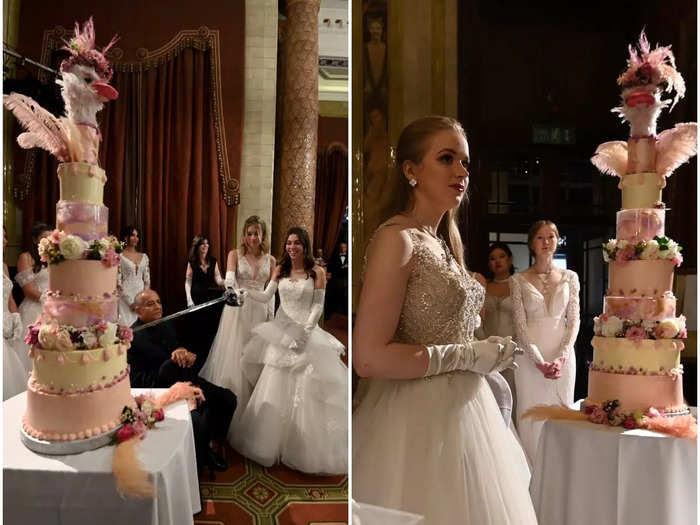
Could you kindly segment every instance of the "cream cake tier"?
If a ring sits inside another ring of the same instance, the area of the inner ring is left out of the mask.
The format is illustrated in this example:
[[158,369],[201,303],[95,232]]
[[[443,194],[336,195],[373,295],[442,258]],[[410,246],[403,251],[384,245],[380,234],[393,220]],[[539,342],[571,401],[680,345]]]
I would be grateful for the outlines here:
[[668,375],[679,370],[680,360],[680,353],[684,347],[683,341],[671,339],[661,339],[657,340],[645,339],[636,341],[624,338],[604,337],[595,336],[592,341],[594,351],[591,369],[616,374],[643,375]]
[[662,296],[667,292],[671,292],[673,286],[674,264],[671,260],[659,259],[657,260],[633,260],[621,262],[613,261],[609,262],[609,284],[608,295],[612,296],[635,297]]
[[49,281],[48,286],[52,292],[60,292],[61,295],[66,296],[73,294],[88,298],[100,298],[114,294],[117,283],[118,266],[105,266],[100,260],[81,260],[77,259],[64,261],[54,265],[49,265],[48,272]]
[[74,162],[72,163],[63,163],[58,166],[58,176],[60,183],[60,201],[67,201],[88,204],[103,205],[103,191],[106,180],[106,176],[104,170],[96,166],[85,163]]
[[647,172],[643,173],[634,173],[621,176],[620,182],[618,187],[622,190],[622,210],[644,208],[662,208],[663,204],[661,200],[662,196],[662,189],[665,184],[665,179],[653,172]]
[[665,210],[661,209],[643,208],[637,208],[618,211],[616,217],[616,239],[634,242],[645,240],[650,240],[656,237],[663,237],[665,224]]
[[128,371],[110,386],[88,392],[72,393],[59,393],[46,390],[30,379],[27,391],[27,407],[23,422],[23,427],[26,433],[36,438],[52,441],[69,441],[86,438],[107,432],[120,424],[119,418],[124,406],[136,406],[131,394]]
[[683,398],[682,380],[680,376],[662,375],[637,375],[610,373],[589,369],[588,386],[588,396],[584,403],[587,404],[594,403],[598,404],[617,399],[620,403],[620,411],[627,412],[637,410],[645,411],[653,407],[669,415],[675,412],[681,413],[688,409]]
[[604,297],[604,314],[634,321],[660,321],[664,319],[675,317],[676,307],[676,298],[670,292],[660,297],[630,297],[608,296]]
[[77,295],[70,295],[66,296],[55,292],[47,292],[42,308],[42,321],[46,323],[56,323],[60,325],[70,325],[76,327],[89,326],[100,320],[111,322],[116,322],[118,318],[118,309],[119,295],[115,292],[99,298],[88,298]]
[[90,241],[102,238],[107,236],[108,228],[108,208],[100,204],[65,201],[58,201],[56,208],[56,219],[57,229],[80,237],[86,241]]

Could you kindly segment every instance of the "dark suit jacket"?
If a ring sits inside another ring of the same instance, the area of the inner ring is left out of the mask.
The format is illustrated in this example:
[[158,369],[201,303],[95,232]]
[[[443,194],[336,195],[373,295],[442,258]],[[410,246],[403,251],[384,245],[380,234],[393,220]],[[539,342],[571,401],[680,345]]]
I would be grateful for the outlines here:
[[[168,321],[161,324],[135,333],[131,346],[127,353],[127,360],[130,366],[130,379],[132,387],[139,388],[168,387],[172,385],[159,384],[159,371],[163,363],[170,360],[172,351],[180,346],[177,335]],[[131,326],[135,328],[143,324],[140,319]]]
[[347,280],[348,278],[348,270],[347,266],[343,268],[344,265],[349,265],[349,256],[347,252],[345,255],[345,263],[341,262],[341,258],[339,253],[335,253],[328,263],[328,270],[331,274],[331,278],[337,278]]

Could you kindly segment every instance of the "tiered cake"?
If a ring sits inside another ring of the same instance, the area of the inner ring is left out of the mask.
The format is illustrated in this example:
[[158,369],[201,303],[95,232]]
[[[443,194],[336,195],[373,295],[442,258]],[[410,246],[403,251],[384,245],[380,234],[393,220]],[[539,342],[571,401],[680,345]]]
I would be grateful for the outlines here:
[[[612,400],[618,400],[621,412],[647,411],[651,406],[666,414],[684,413],[688,410],[683,399],[680,358],[680,353],[684,346],[681,340],[686,335],[685,317],[676,315],[676,299],[672,294],[674,267],[682,262],[678,245],[664,236],[664,209],[657,207],[661,201],[661,180],[655,172],[623,174],[620,185],[622,192],[622,210],[617,213],[616,237],[603,246],[605,260],[609,263],[609,287],[605,297],[603,314],[595,319],[593,344],[594,356],[590,366],[587,403],[603,404]],[[653,170],[653,166],[646,165],[646,169]]]
[[106,236],[108,211],[103,204],[103,190],[106,179],[104,170],[94,165],[75,162],[59,164],[60,200],[57,205],[57,229],[47,238],[40,241],[39,252],[42,260],[48,262],[49,283],[48,290],[42,300],[42,313],[39,322],[30,326],[26,340],[31,346],[30,355],[33,360],[33,370],[29,379],[23,429],[28,436],[47,441],[70,441],[90,438],[110,432],[120,423],[119,417],[125,405],[133,406],[126,355],[131,339],[131,329],[117,324],[118,308],[117,275],[121,246],[116,238]]
[[[683,396],[680,357],[686,335],[685,318],[677,315],[673,288],[674,268],[682,263],[679,246],[665,236],[665,207],[661,199],[668,175],[697,152],[696,123],[683,123],[657,134],[656,121],[662,109],[673,105],[684,96],[685,84],[675,65],[670,46],[652,48],[642,31],[637,48],[630,46],[627,70],[617,79],[622,91],[622,106],[614,109],[631,126],[628,142],[614,141],[600,145],[591,161],[604,173],[619,176],[623,208],[617,213],[616,238],[603,245],[604,258],[609,264],[609,285],[604,301],[604,312],[594,321],[593,358],[589,372],[588,396],[583,405],[592,422],[651,427],[649,422],[662,415],[675,415],[688,413]],[[674,100],[662,100],[661,95],[675,91]]]

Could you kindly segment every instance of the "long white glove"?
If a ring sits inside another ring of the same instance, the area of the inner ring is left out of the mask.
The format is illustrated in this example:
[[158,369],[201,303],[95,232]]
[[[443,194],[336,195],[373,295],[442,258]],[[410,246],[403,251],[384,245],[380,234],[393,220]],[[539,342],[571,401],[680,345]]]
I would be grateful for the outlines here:
[[21,318],[19,312],[14,312],[12,313],[5,313],[3,321],[3,333],[4,339],[12,340],[19,339],[22,333],[23,329]]
[[190,307],[194,305],[191,295],[192,277],[190,276],[186,276],[185,283],[185,287],[187,303],[187,306]]
[[238,289],[237,281],[236,279],[236,275],[234,271],[227,271],[225,277],[224,284],[226,288],[229,288]]
[[300,350],[304,348],[312,331],[317,325],[323,311],[325,296],[325,289],[314,289],[312,303],[309,315],[303,325],[303,332],[300,338],[296,341],[296,345]]
[[270,281],[264,291],[262,292],[255,290],[245,290],[245,294],[253,299],[253,300],[264,303],[269,301],[274,295],[277,289],[278,285],[278,281]]
[[462,344],[432,345],[426,346],[430,358],[429,365],[423,377],[437,375],[458,370],[469,370],[483,375],[503,370],[510,367],[514,368],[518,366],[514,362],[515,355],[523,353],[510,336],[505,338],[491,336],[486,340]]

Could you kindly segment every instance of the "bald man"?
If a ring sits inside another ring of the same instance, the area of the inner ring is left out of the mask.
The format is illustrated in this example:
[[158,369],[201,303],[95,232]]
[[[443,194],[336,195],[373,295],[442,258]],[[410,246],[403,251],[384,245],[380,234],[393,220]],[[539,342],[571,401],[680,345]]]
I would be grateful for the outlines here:
[[[130,378],[132,387],[141,388],[167,388],[179,381],[188,381],[200,387],[204,395],[205,401],[192,411],[192,416],[199,467],[207,466],[212,470],[224,471],[228,468],[222,456],[215,451],[211,441],[220,444],[224,442],[236,405],[236,396],[229,390],[210,383],[197,375],[194,366],[198,356],[180,345],[177,334],[168,322],[160,324],[134,333],[134,338],[127,354],[127,359],[130,366]],[[139,318],[132,326],[134,328],[161,318],[163,310],[159,295],[154,290],[149,289],[143,291],[136,296],[133,307]]]

